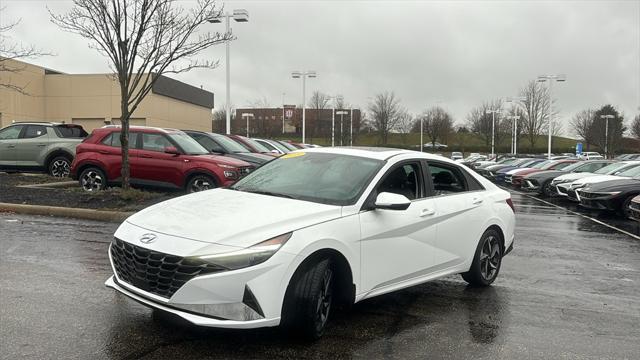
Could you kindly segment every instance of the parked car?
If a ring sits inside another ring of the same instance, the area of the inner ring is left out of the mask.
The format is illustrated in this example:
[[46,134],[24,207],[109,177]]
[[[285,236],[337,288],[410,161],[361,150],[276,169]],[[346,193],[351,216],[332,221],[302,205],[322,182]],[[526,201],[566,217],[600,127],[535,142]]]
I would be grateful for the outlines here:
[[109,252],[115,274],[106,281],[106,285],[144,305],[174,314],[200,326],[239,328],[267,327],[281,325],[309,338],[319,338],[336,306],[346,305],[452,274],[462,274],[463,279],[476,286],[488,286],[496,279],[501,267],[501,260],[513,247],[515,216],[510,195],[476,174],[448,159],[418,152],[392,149],[338,148],[305,149],[282,156],[259,168],[227,189],[217,189],[174,199],[149,207],[128,218],[116,231]]
[[492,180],[500,184],[505,182],[505,178],[510,171],[517,169],[529,169],[533,166],[539,163],[541,163],[547,160],[542,159],[531,159],[528,161],[524,162],[502,168],[496,171],[495,170],[495,175]]
[[555,187],[556,191],[559,196],[568,197],[570,190],[572,193],[572,198],[577,201],[575,197],[575,187],[572,191],[571,185],[579,179],[597,176],[616,175],[638,165],[640,162],[634,161],[628,162],[614,162],[593,172],[584,172],[565,174],[557,177],[553,180],[551,185]]
[[235,141],[224,135],[213,133],[188,130],[183,131],[195,140],[212,154],[217,154],[226,156],[241,160],[253,165],[254,167],[258,167],[274,158],[271,156],[251,152]]
[[506,161],[502,163],[498,164],[491,165],[484,167],[480,168],[476,170],[479,174],[492,181],[494,181],[498,171],[505,168],[509,168],[513,169],[513,168],[529,162],[535,159],[524,158],[526,159],[515,159],[512,161]]
[[559,170],[550,170],[542,171],[527,175],[523,178],[521,188],[524,191],[533,192],[547,196],[552,196],[557,193],[555,187],[551,185],[553,179],[564,174],[584,172],[592,173],[601,168],[612,163],[612,161],[604,160],[591,160],[587,161],[580,161],[576,163]]
[[279,142],[274,140],[264,139],[259,139],[255,138],[252,140],[254,140],[265,147],[273,151],[278,151],[280,155],[288,153],[292,151],[289,147],[283,145]]
[[597,152],[584,152],[582,153],[577,155],[578,158],[585,160],[594,160],[603,159],[603,156],[601,155]]
[[627,178],[590,184],[578,190],[580,201],[580,205],[585,208],[615,212],[627,219],[633,214],[629,208],[633,198],[640,194],[640,175],[633,178]]
[[[129,137],[129,156],[131,184],[137,185],[183,189],[190,193],[230,185],[250,172],[254,167],[246,162],[229,157],[213,155],[187,134],[179,130],[148,127],[131,127]],[[120,136],[121,128],[117,126],[107,126],[93,131],[90,137],[77,147],[77,155],[71,167],[71,175],[74,180],[78,180],[84,191],[97,191],[120,182],[122,158]]]
[[55,177],[65,177],[69,175],[71,164],[75,156],[77,146],[88,135],[80,125],[48,122],[18,122],[0,130],[0,171],[43,171]]
[[532,174],[538,172],[550,170],[561,170],[575,163],[580,160],[574,159],[562,159],[560,160],[551,160],[545,163],[540,163],[528,169],[520,169],[516,173],[512,174],[511,178],[507,177],[505,181],[508,183],[510,182],[513,187],[518,188],[522,187],[522,181],[527,175]]
[[470,167],[471,167],[478,172],[480,169],[484,169],[489,166],[500,164],[510,164],[516,161],[518,159],[514,158],[503,158],[499,160],[487,160],[486,161],[486,156],[485,159],[473,161]]
[[459,160],[463,159],[463,155],[462,152],[452,152],[451,155],[451,160]]
[[240,135],[236,135],[230,134],[232,135],[227,135],[230,139],[234,140],[246,149],[253,153],[258,153],[268,155],[273,157],[277,157],[281,155],[279,151],[275,149],[272,150],[267,147],[254,139],[246,137]]
[[567,199],[578,202],[580,201],[578,190],[596,183],[627,178],[633,178],[640,175],[640,161],[635,164],[627,166],[612,174],[604,175],[600,174],[579,179],[573,182],[567,187],[566,186]]
[[629,213],[631,218],[636,221],[640,222],[640,195],[634,197],[629,205]]
[[307,147],[306,146],[300,143],[296,143],[290,140],[282,141],[284,140],[275,140],[277,141],[283,145],[287,147],[292,151],[294,151],[300,149],[304,149]]

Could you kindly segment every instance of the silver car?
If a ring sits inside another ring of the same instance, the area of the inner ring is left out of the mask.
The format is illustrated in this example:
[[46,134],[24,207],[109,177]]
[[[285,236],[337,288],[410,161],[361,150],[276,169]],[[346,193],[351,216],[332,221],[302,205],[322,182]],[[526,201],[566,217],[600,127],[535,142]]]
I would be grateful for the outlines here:
[[55,177],[66,177],[69,173],[71,164],[75,156],[75,147],[87,136],[87,132],[79,125],[44,122],[19,122],[0,130],[0,171],[44,171]]

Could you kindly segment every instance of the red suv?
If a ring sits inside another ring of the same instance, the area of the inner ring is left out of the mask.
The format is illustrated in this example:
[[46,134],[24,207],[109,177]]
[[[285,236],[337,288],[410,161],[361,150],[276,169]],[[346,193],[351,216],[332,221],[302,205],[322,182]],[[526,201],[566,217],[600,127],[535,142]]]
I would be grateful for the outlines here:
[[[254,168],[244,161],[222,156],[211,155],[207,150],[189,136],[180,130],[145,127],[131,127],[129,137],[129,155],[131,183],[135,185],[141,185],[184,189],[188,192],[194,192],[231,184],[250,172]],[[107,185],[119,183],[121,174],[121,155],[120,134],[121,130],[119,126],[109,126],[97,129],[76,148],[76,156],[71,167],[71,177],[79,182],[85,191],[94,191],[104,189]]]

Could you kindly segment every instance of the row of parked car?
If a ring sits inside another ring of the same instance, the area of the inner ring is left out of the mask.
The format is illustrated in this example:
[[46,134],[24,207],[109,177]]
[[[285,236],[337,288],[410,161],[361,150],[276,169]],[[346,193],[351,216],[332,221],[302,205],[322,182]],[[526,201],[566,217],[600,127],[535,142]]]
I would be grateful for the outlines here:
[[477,172],[486,178],[500,185],[509,187],[547,197],[554,197],[578,203],[582,207],[594,210],[613,212],[623,217],[640,221],[640,154],[625,154],[614,160],[599,159],[585,160],[565,155],[552,157],[551,159],[539,158],[521,158],[505,157],[496,161],[479,161],[469,164]]
[[[253,139],[237,135],[223,135],[205,132],[147,127],[130,127],[129,139],[130,183],[137,185],[182,189],[193,192],[231,184],[261,165],[276,157],[298,149],[314,146],[285,141],[262,139]],[[89,135],[80,125],[38,122],[19,122],[0,130],[0,171],[44,171],[55,177],[70,176],[79,182],[85,191],[97,191],[121,182],[122,155],[121,150],[121,126],[111,125],[96,129]]]

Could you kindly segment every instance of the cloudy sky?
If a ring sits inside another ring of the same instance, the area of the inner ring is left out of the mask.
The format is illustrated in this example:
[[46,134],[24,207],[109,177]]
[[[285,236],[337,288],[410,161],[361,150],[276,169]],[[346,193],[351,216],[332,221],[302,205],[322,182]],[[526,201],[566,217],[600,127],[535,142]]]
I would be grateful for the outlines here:
[[[301,103],[301,82],[290,77],[291,70],[316,70],[319,77],[308,81],[307,92],[318,90],[331,94],[343,94],[347,102],[357,107],[366,107],[370,97],[381,91],[394,91],[408,110],[415,114],[436,103],[450,110],[458,123],[464,122],[468,110],[485,100],[516,95],[523,84],[541,74],[566,73],[568,81],[553,87],[561,118],[565,123],[576,111],[612,102],[631,119],[640,106],[640,0],[608,1],[346,1],[333,0],[313,1],[256,1],[225,1],[225,9],[244,8],[250,12],[250,23],[233,23],[233,32],[238,39],[231,44],[232,104],[241,108],[264,98],[273,106],[281,105],[283,92],[286,104]],[[87,47],[87,41],[77,35],[63,32],[50,22],[46,6],[59,13],[71,7],[71,1],[0,0],[5,9],[0,16],[0,22],[23,19],[11,35],[15,40],[33,44],[57,55],[35,59],[31,62],[69,73],[92,73],[108,71],[107,59]],[[221,60],[221,66],[213,70],[199,70],[178,76],[180,80],[213,91],[216,95],[216,107],[224,106],[225,87],[224,45],[207,50],[202,58]],[[223,24],[209,24],[206,30],[223,31]],[[178,1],[180,5],[189,6],[190,1]]]

